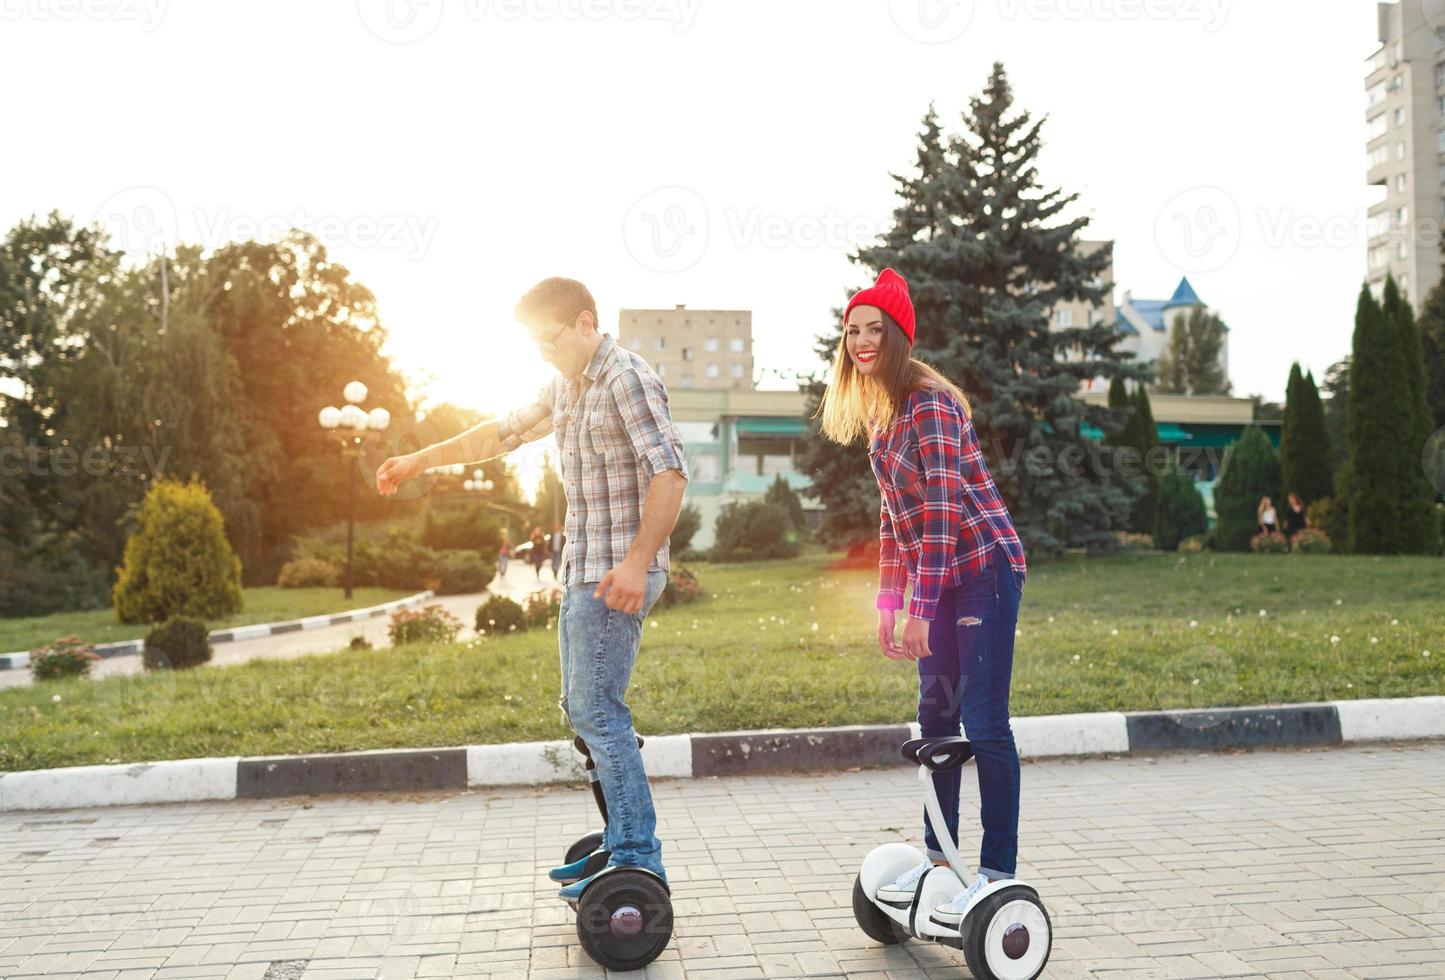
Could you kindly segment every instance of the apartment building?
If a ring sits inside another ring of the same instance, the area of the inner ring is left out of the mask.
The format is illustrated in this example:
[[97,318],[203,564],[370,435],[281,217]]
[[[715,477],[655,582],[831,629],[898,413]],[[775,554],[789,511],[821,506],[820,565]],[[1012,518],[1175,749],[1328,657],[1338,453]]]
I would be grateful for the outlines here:
[[652,365],[669,389],[692,389],[750,390],[754,387],[751,310],[690,310],[683,303],[670,310],[621,309],[619,316],[619,343],[641,355]]

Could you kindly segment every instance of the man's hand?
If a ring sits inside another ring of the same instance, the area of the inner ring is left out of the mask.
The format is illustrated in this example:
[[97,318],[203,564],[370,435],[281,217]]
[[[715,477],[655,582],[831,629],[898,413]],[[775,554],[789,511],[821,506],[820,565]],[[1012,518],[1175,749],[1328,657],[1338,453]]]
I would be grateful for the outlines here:
[[902,647],[894,638],[895,624],[895,611],[891,610],[879,610],[878,637],[879,646],[883,654],[891,659],[898,660],[908,659]]
[[928,642],[930,622],[911,615],[907,621],[903,632],[902,647],[908,659],[917,660],[930,656],[931,652]]
[[376,474],[377,490],[386,497],[394,494],[400,485],[420,475],[425,469],[420,453],[413,453],[403,456],[391,457],[384,461],[378,469]]
[[647,569],[634,563],[624,561],[607,572],[599,583],[594,593],[594,598],[602,598],[610,609],[635,614],[641,611],[647,586]]

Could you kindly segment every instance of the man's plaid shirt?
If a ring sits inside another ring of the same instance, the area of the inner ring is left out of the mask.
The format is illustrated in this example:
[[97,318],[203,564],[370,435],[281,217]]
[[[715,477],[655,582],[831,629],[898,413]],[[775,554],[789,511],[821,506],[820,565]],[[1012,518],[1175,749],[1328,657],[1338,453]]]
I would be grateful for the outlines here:
[[932,388],[913,391],[902,405],[890,430],[873,438],[869,456],[881,492],[879,609],[901,609],[907,579],[914,580],[908,616],[932,621],[941,593],[985,571],[996,546],[1013,569],[1026,576],[1025,554],[1006,507],[987,468],[972,421],[952,396]]
[[[506,452],[555,432],[561,458],[561,470],[567,501],[562,576],[568,586],[597,581],[625,558],[640,529],[643,503],[652,476],[670,468],[687,475],[680,436],[671,418],[665,388],[653,369],[639,356],[621,347],[606,333],[581,377],[569,381],[560,374],[541,390],[536,400],[505,417],[498,433]],[[669,569],[669,542],[665,538],[649,569]]]

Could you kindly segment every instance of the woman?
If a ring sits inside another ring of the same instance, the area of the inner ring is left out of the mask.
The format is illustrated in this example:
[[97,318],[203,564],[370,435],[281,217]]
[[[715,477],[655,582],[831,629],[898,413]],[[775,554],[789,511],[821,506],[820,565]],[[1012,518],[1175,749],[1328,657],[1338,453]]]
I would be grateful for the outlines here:
[[[885,657],[916,662],[920,682],[918,718],[923,737],[959,735],[960,717],[977,762],[983,832],[978,874],[964,891],[933,911],[942,919],[957,921],[972,896],[988,882],[1016,876],[1020,766],[1007,712],[1015,630],[1026,570],[1024,551],[982,455],[965,395],[935,369],[911,357],[916,320],[905,280],[891,269],[884,269],[874,286],[853,295],[845,310],[844,334],[835,354],[833,378],[820,407],[823,433],[845,446],[861,435],[870,438],[870,460],[882,495],[878,642]],[[947,863],[925,816],[924,834],[929,859],[878,890],[880,900],[908,903],[929,865]],[[950,833],[957,839],[960,769],[932,775]],[[895,611],[903,607],[904,585],[911,579],[913,590],[901,641],[895,641]]]
[[1292,540],[1296,534],[1308,526],[1308,519],[1300,497],[1293,490],[1288,494],[1285,515],[1285,535]]
[[499,572],[502,578],[506,577],[508,567],[511,553],[511,549],[507,533],[504,529],[499,550],[498,560]]
[[546,539],[539,525],[533,527],[530,537],[531,546],[530,559],[539,582],[541,570],[548,557]]
[[1277,526],[1277,514],[1270,497],[1267,495],[1262,497],[1257,509],[1257,521],[1262,533],[1274,533]]

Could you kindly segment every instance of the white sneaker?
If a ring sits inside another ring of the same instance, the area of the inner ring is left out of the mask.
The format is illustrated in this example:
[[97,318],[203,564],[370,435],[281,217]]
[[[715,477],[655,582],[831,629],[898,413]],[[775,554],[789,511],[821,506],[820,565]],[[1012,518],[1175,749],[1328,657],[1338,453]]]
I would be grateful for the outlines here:
[[924,875],[933,865],[931,861],[925,859],[921,864],[907,871],[894,881],[880,886],[876,896],[878,900],[894,905],[898,905],[906,908],[911,905],[919,883]]
[[985,874],[979,873],[973,883],[966,889],[953,897],[947,902],[935,907],[930,918],[935,924],[959,928],[968,905],[980,890],[990,883]]

